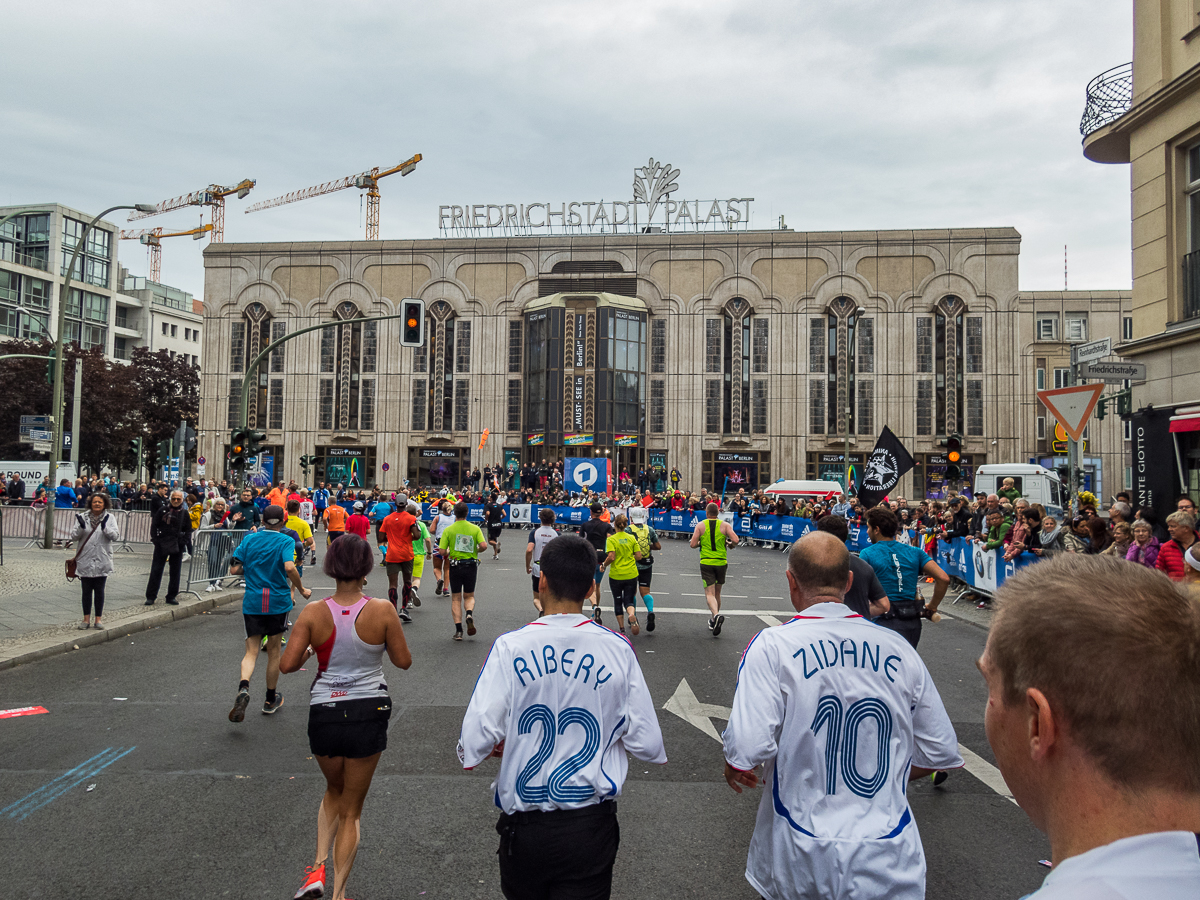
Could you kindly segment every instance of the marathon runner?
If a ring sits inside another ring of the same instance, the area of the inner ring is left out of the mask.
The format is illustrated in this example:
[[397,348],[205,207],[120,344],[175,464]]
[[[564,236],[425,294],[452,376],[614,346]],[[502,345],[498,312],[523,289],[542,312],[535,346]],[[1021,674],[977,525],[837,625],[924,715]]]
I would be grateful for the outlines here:
[[383,601],[366,597],[362,592],[374,564],[374,553],[367,542],[351,536],[330,547],[324,559],[323,572],[338,584],[335,593],[323,602],[307,605],[296,621],[293,640],[279,665],[282,673],[297,672],[314,654],[318,660],[318,672],[311,686],[308,729],[310,749],[327,781],[318,813],[316,856],[294,898],[320,898],[325,894],[326,878],[325,864],[333,844],[334,883],[331,897],[341,900],[359,845],[362,807],[381,754],[386,747],[391,704],[382,665],[384,651],[394,666],[407,670],[413,661],[394,607]]
[[548,543],[558,537],[558,533],[553,527],[556,518],[553,509],[546,507],[542,507],[539,512],[540,525],[531,531],[526,549],[526,570],[532,577],[533,601],[539,615],[543,614],[543,608],[540,597],[540,586],[541,572],[539,563],[543,550]]
[[328,484],[326,483],[316,488],[312,493],[311,498],[314,506],[315,530],[324,519],[324,513],[329,504],[329,495]]
[[331,544],[345,533],[347,518],[346,510],[338,503],[331,503],[326,509],[323,517],[326,525],[327,537],[327,546]]
[[592,604],[592,617],[594,622],[601,625],[602,619],[600,605],[600,587],[604,573],[601,567],[607,556],[607,538],[613,531],[612,526],[600,518],[606,512],[599,501],[591,503],[590,508],[591,519],[578,528],[578,534],[587,539],[594,547],[596,554],[596,565],[593,590],[589,596]]
[[296,543],[292,536],[283,533],[285,515],[283,508],[273,505],[264,510],[264,529],[247,535],[233,552],[230,573],[244,578],[243,612],[245,623],[245,652],[241,662],[239,686],[234,705],[228,717],[231,722],[243,722],[250,697],[249,686],[257,661],[262,637],[267,637],[266,697],[262,710],[264,715],[272,715],[283,705],[283,695],[276,691],[279,674],[281,638],[287,627],[287,615],[293,606],[289,583],[297,588],[304,599],[311,597],[311,591],[304,587],[295,563]]
[[457,753],[467,771],[493,756],[502,758],[492,791],[501,814],[497,825],[501,890],[506,898],[608,898],[611,892],[613,866],[619,842],[616,808],[631,757],[663,765],[667,759],[653,701],[629,641],[588,621],[582,613],[584,600],[594,583],[595,547],[576,535],[564,535],[548,542],[541,555],[541,598],[547,615],[496,640],[479,676],[464,718]]
[[[453,505],[447,500],[435,502],[433,507],[432,536],[436,547],[440,541],[441,536],[445,529],[454,523],[455,519],[452,513]],[[446,583],[448,579],[448,569],[441,554],[434,553],[434,567],[437,583],[435,590],[435,596],[450,593]]]
[[433,550],[432,538],[425,524],[420,518],[422,512],[420,504],[410,499],[407,506],[408,512],[414,516],[421,531],[421,538],[413,541],[414,557],[412,584],[412,604],[419,607],[421,603],[418,591],[420,587],[421,578],[426,557],[432,554]]
[[395,606],[397,602],[397,585],[399,576],[403,573],[403,587],[398,609],[402,621],[412,621],[408,611],[412,603],[412,587],[414,560],[414,542],[422,537],[416,518],[407,510],[407,497],[401,494],[397,499],[397,509],[386,517],[379,527],[379,540],[387,543],[384,559],[389,583],[388,599]]
[[690,541],[691,548],[700,548],[700,572],[705,588],[706,603],[711,614],[708,626],[714,637],[719,636],[725,617],[720,614],[721,590],[726,578],[727,564],[727,546],[737,546],[740,540],[729,523],[718,520],[719,508],[715,502],[706,505],[706,518],[698,521]]
[[453,507],[454,522],[442,530],[438,545],[441,554],[445,559],[452,602],[451,609],[455,624],[454,641],[462,641],[464,612],[468,637],[477,634],[473,615],[478,567],[478,553],[486,549],[487,543],[481,530],[474,524],[467,521],[468,505],[460,501]]
[[635,537],[626,531],[627,517],[619,513],[614,519],[615,531],[606,538],[606,556],[600,570],[610,569],[609,581],[614,600],[615,615],[620,632],[625,635],[624,615],[628,615],[631,631],[636,636],[640,631],[635,612],[638,573],[637,562],[642,555]]
[[647,612],[646,632],[654,632],[656,625],[654,607],[654,599],[650,591],[653,572],[653,551],[661,550],[661,544],[656,530],[648,524],[648,512],[644,507],[634,506],[629,511],[630,526],[629,531],[637,539],[642,558],[637,560],[638,576],[638,589]]
[[498,558],[501,547],[500,538],[503,526],[504,511],[503,506],[496,500],[494,492],[489,497],[484,509],[484,515],[487,526],[487,544],[493,548],[493,560]]

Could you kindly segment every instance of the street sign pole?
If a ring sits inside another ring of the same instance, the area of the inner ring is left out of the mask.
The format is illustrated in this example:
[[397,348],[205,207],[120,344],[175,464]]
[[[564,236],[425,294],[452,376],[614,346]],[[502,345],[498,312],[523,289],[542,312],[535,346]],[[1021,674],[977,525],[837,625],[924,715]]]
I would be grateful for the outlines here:
[[[1068,434],[1068,476],[1069,480],[1068,491],[1068,501],[1066,513],[1069,517],[1074,512],[1078,495],[1077,467],[1078,443],[1072,435]],[[1073,344],[1071,348],[1071,361],[1072,385],[1078,385],[1080,381],[1080,374],[1081,365],[1078,360],[1078,345]]]

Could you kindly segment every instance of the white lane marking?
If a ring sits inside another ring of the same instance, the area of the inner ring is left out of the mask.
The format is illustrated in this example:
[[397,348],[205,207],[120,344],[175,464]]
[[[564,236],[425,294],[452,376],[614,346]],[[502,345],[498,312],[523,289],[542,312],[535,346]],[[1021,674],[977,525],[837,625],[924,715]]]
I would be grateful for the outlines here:
[[769,626],[776,626],[782,624],[779,619],[773,616],[764,614],[758,614],[758,618]]
[[705,594],[687,593],[683,593],[682,596],[691,597],[702,597],[706,596]]
[[760,577],[758,576],[742,575],[740,577],[752,579],[756,579]]
[[722,738],[709,719],[713,717],[728,721],[732,709],[715,705],[702,703],[696,697],[684,677],[671,698],[664,704],[663,709],[672,713],[688,722],[716,741],[721,742]]
[[964,760],[964,769],[973,775],[998,794],[1015,804],[1019,805],[1012,795],[1000,771],[985,760],[960,743],[958,747],[960,753]]
[[[785,611],[763,610],[722,609],[721,614],[727,617],[732,616],[758,616],[767,615],[788,620],[796,615],[795,610]],[[707,608],[669,607],[662,607],[655,604],[655,613],[666,613],[693,614],[710,616],[711,614]]]

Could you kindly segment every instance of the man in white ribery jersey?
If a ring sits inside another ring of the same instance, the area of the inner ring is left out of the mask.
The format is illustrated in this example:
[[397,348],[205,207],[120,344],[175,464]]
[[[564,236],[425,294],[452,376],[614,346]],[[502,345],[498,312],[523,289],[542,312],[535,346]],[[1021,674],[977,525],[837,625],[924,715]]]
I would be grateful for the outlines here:
[[732,711],[724,734],[725,776],[731,788],[765,786],[748,855],[746,879],[767,900],[887,897],[891,900],[919,900],[925,896],[925,862],[920,837],[905,797],[906,782],[961,765],[956,737],[933,681],[921,658],[902,636],[864,620],[841,602],[852,580],[846,546],[831,534],[813,531],[792,546],[787,573],[791,603],[799,614],[783,625],[762,630],[743,653]]
[[492,755],[503,758],[492,789],[502,813],[498,822],[501,889],[509,900],[555,896],[608,898],[619,837],[615,811],[628,766],[628,754],[647,762],[666,763],[666,753],[651,697],[630,642],[582,615],[583,602],[591,589],[596,562],[594,545],[576,535],[562,535],[547,543],[541,554],[540,596],[545,616],[496,640],[477,682],[463,721],[458,753],[464,767],[470,770]]

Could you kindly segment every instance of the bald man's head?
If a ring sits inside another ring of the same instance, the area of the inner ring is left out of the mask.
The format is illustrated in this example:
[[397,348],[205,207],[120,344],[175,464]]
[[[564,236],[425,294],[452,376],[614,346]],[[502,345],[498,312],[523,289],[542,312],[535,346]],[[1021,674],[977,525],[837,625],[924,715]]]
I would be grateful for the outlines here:
[[842,596],[848,588],[849,569],[849,553],[844,543],[832,534],[822,531],[811,531],[793,544],[788,557],[788,570],[801,592],[807,596],[832,593]]

